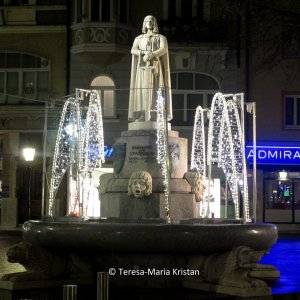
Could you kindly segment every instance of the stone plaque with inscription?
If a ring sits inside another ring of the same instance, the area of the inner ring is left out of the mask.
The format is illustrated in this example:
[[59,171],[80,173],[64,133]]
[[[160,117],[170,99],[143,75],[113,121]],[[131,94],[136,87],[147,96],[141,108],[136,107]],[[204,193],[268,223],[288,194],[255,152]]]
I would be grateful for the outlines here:
[[[156,141],[157,139],[155,130],[134,130],[130,131],[122,132],[122,134],[118,141],[117,145],[126,144],[126,155],[123,168],[114,170],[118,174],[119,178],[129,178],[133,172],[146,170],[150,173],[152,177],[162,178],[161,166],[157,162],[157,146]],[[171,178],[183,178],[184,173],[187,171],[187,140],[183,138],[178,138],[178,132],[173,131],[169,131],[169,148],[172,157],[170,157],[171,167]],[[121,161],[120,157],[120,161],[116,161],[118,166]],[[117,170],[121,170],[118,173]]]
[[123,167],[126,156],[126,143],[119,143],[113,145],[113,165],[114,173],[118,174],[121,170]]

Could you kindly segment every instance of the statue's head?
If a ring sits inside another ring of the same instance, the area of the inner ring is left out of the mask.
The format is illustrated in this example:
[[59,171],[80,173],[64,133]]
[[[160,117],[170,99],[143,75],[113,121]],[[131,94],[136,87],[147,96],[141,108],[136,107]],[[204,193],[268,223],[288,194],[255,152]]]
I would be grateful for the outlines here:
[[132,195],[136,198],[141,198],[145,196],[149,196],[152,192],[152,178],[150,174],[148,172],[144,171],[139,171],[132,173],[132,174],[129,180],[128,189],[128,195]]
[[143,22],[142,33],[146,33],[147,32],[147,28],[146,23],[150,20],[152,23],[152,29],[153,33],[157,33],[159,32],[158,27],[157,21],[155,17],[150,15],[149,15],[145,17]]

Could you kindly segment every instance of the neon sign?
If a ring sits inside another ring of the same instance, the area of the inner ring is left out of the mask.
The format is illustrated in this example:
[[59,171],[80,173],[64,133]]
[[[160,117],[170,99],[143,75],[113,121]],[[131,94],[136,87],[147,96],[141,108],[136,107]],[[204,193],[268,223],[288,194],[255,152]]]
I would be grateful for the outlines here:
[[[300,146],[296,147],[282,146],[269,146],[261,145],[256,147],[256,160],[257,164],[286,164],[295,165],[300,164]],[[246,156],[248,163],[252,164],[254,155],[253,146],[246,146]]]
[[105,158],[111,158],[113,155],[113,147],[111,147],[106,144],[104,146],[104,152]]
[[[94,144],[90,144],[89,149],[89,150],[88,154],[89,158],[98,157],[99,155],[99,151],[97,147],[98,146]],[[110,145],[105,144],[104,147],[104,154],[105,158],[111,158],[113,155],[113,147],[108,146]]]

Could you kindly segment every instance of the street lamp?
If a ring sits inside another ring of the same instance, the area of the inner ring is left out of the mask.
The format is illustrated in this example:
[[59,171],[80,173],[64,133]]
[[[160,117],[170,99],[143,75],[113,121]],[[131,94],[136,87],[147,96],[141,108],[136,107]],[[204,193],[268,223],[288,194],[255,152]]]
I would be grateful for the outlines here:
[[[35,153],[35,149],[33,148],[24,148],[23,151],[23,155],[26,162],[32,162],[34,159]],[[29,175],[28,182],[29,180],[28,189],[28,220],[30,220],[30,216],[31,204],[30,206],[31,198],[31,176],[32,168],[30,164],[29,166]]]
[[29,162],[34,160],[35,153],[35,149],[33,148],[24,148],[23,151],[23,153],[25,161],[29,161]]

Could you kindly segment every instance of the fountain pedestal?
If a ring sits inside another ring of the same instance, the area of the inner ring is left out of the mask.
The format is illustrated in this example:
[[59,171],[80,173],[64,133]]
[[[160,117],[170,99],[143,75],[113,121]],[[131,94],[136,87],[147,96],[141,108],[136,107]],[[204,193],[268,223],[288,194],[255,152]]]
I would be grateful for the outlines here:
[[[157,161],[157,152],[155,122],[151,122],[147,124],[150,129],[146,130],[140,129],[147,128],[144,123],[140,123],[135,122],[130,128],[140,128],[139,130],[131,130],[123,132],[114,147],[114,174],[102,175],[100,179],[100,188],[101,216],[106,217],[113,217],[125,219],[152,218],[166,218],[164,183],[161,168]],[[170,176],[169,185],[170,193],[169,202],[171,219],[175,222],[186,219],[191,219],[199,217],[199,204],[196,200],[194,188],[185,177],[187,170],[188,158],[187,147],[187,139],[180,138],[178,132],[174,131],[168,131],[168,139],[170,162]],[[152,176],[152,190],[150,194],[144,197],[136,198],[129,190],[129,181],[132,174],[138,171],[146,171]]]

